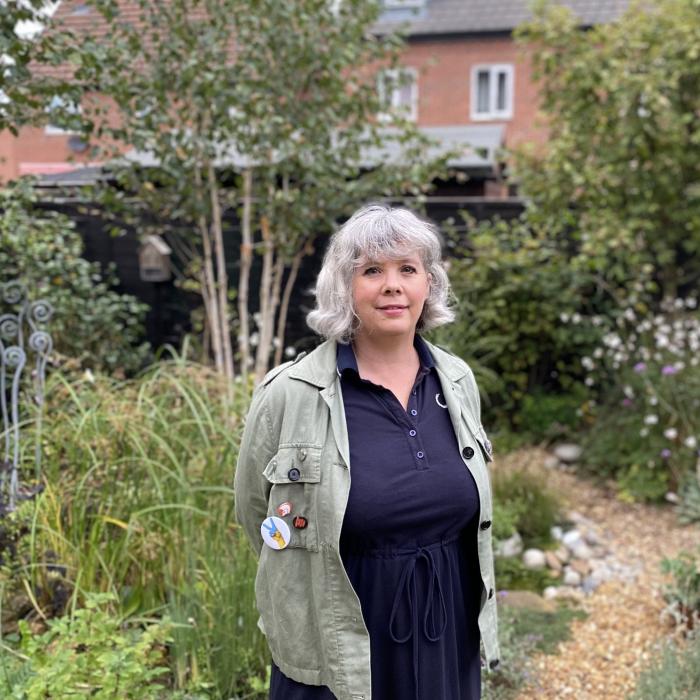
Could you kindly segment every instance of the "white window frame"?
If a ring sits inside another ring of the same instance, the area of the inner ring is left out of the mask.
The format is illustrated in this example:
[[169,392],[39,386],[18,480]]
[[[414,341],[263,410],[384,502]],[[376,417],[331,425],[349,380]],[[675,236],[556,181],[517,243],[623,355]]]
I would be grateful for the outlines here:
[[[77,133],[49,123],[44,127],[44,133],[47,135],[71,135]],[[63,99],[57,95],[52,98],[52,102],[55,100],[59,100]],[[79,105],[74,113],[79,114],[81,111]]]
[[383,0],[382,4],[384,8],[388,9],[401,8],[412,8],[421,7],[425,5],[426,0]]
[[[514,85],[514,68],[512,64],[479,64],[471,67],[471,88],[470,92],[471,108],[471,117],[472,121],[493,120],[504,120],[513,118]],[[477,111],[478,103],[478,75],[482,72],[489,72],[489,109],[486,113]],[[496,106],[497,102],[498,76],[501,72],[506,74],[506,104],[504,109],[498,110]]]
[[406,85],[397,85],[392,89],[390,97],[388,110],[379,113],[378,118],[382,121],[389,121],[398,116],[402,116],[412,121],[416,121],[418,116],[418,70],[413,67],[407,66],[396,69],[386,69],[379,72],[377,78],[377,88],[379,93],[380,101],[384,102],[384,97],[385,85],[384,80],[388,77],[393,81],[398,82],[399,77],[402,75],[410,76],[410,104],[404,113],[403,111],[406,106],[399,103],[399,97],[401,91]]

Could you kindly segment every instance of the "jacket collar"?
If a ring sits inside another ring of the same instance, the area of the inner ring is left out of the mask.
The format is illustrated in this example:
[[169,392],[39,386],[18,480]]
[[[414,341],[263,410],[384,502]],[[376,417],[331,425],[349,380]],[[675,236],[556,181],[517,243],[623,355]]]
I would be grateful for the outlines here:
[[[289,378],[304,381],[321,389],[331,386],[338,379],[337,368],[337,345],[335,341],[329,340],[324,342],[313,351],[293,364],[289,372]],[[435,365],[450,381],[458,381],[467,374],[467,368],[465,363],[455,356],[433,344],[423,341],[435,361]]]

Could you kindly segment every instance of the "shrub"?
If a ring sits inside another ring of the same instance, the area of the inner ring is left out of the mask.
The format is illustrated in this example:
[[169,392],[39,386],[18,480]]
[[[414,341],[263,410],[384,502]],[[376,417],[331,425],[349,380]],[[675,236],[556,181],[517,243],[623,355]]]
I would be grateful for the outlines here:
[[53,305],[54,311],[49,328],[56,352],[79,360],[87,367],[132,372],[143,367],[149,356],[149,346],[142,342],[142,326],[147,307],[131,296],[117,293],[114,289],[118,282],[113,266],[103,271],[98,263],[91,263],[81,257],[84,246],[73,222],[65,215],[40,209],[30,180],[19,180],[0,192],[0,269],[3,273],[3,282],[18,280],[27,285],[32,301],[43,297]]
[[256,557],[234,521],[232,484],[242,420],[249,400],[246,388],[221,382],[220,376],[205,367],[177,360],[162,361],[134,380],[119,381],[101,374],[72,376],[56,371],[48,377],[46,418],[42,429],[45,487],[33,506],[27,558],[15,566],[11,576],[35,597],[36,607],[61,614],[55,581],[60,582],[70,606],[80,607],[85,591],[106,592],[117,596],[120,616],[163,614],[172,621],[169,661],[175,690],[183,690],[204,681],[214,684],[214,699],[249,694],[253,677],[264,677],[270,654],[257,624],[253,593]]
[[664,613],[673,616],[676,625],[686,634],[700,634],[700,560],[688,552],[683,551],[675,558],[664,558],[661,564],[662,572],[673,576],[673,582],[664,588],[664,597],[668,605]]
[[481,369],[481,385],[485,393],[491,395],[501,417],[509,414],[515,427],[522,429],[520,412],[522,403],[532,390],[551,393],[571,390],[581,370],[576,359],[590,350],[595,342],[595,334],[582,325],[578,327],[560,322],[560,315],[563,311],[580,318],[581,299],[589,296],[583,291],[590,282],[584,272],[573,274],[569,263],[570,255],[556,239],[530,228],[527,217],[513,222],[496,221],[481,224],[470,231],[468,248],[459,251],[464,256],[450,261],[450,275],[455,293],[460,302],[457,322],[440,329],[439,339]]
[[677,645],[667,645],[660,658],[641,674],[635,692],[630,696],[630,700],[657,700],[661,697],[665,700],[689,700],[700,697],[700,634],[695,639],[689,640],[685,646]]
[[586,442],[585,462],[593,470],[619,478],[623,495],[645,500],[658,500],[670,489],[676,490],[687,480],[697,461],[700,441],[700,320],[694,310],[698,304],[695,298],[665,300],[657,314],[633,296],[621,307],[604,335],[602,344],[581,361],[587,371],[586,384],[607,398],[597,413],[597,420]]
[[495,471],[493,475],[493,498],[498,508],[518,514],[515,520],[515,527],[523,539],[525,546],[544,546],[551,542],[550,528],[557,522],[559,515],[559,506],[557,498],[547,487],[543,477],[529,471],[522,469],[520,470],[499,472]]
[[26,621],[20,621],[21,640],[20,651],[26,660],[22,681],[6,688],[3,697],[25,700],[39,700],[53,695],[60,688],[65,697],[90,697],[96,700],[106,700],[118,697],[127,700],[156,700],[166,697],[162,679],[169,672],[164,646],[170,637],[167,623],[160,622],[142,627],[126,626],[109,612],[108,607],[114,600],[113,596],[89,595],[86,599],[86,607],[75,611],[74,615],[52,620],[43,634],[32,634]]

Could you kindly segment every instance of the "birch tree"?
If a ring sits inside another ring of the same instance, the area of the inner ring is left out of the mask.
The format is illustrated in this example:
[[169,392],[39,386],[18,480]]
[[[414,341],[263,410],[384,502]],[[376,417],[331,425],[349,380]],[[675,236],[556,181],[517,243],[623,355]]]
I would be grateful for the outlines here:
[[[390,123],[376,121],[380,106],[376,85],[377,69],[397,66],[402,44],[397,35],[378,37],[371,31],[379,12],[379,3],[366,0],[294,0],[133,0],[94,0],[89,6],[100,16],[93,36],[72,36],[73,83],[82,86],[82,117],[86,134],[105,157],[131,150],[139,156],[114,168],[122,189],[111,189],[103,200],[122,205],[122,212],[139,213],[142,231],[151,222],[188,261],[184,274],[194,280],[202,296],[207,322],[207,332],[216,368],[229,378],[234,377],[233,311],[236,300],[239,371],[262,377],[271,361],[280,362],[290,300],[302,263],[322,238],[333,231],[336,221],[368,198],[422,195],[436,176],[444,174],[445,158],[429,158],[427,141],[404,115],[394,114]],[[226,237],[234,235],[233,222],[240,222],[240,258],[227,261]],[[260,261],[259,287],[255,296],[251,291],[256,256]],[[237,265],[238,284],[235,292],[228,277]]]

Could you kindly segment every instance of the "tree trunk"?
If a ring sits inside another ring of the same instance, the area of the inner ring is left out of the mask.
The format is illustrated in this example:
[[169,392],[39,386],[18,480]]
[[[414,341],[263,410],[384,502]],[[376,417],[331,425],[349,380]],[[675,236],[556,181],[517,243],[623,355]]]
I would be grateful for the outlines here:
[[306,245],[294,255],[288,277],[286,281],[282,297],[276,332],[276,337],[278,344],[275,350],[274,366],[281,364],[284,347],[285,329],[290,299],[298,274],[302,260],[306,253]]
[[232,381],[234,377],[234,367],[230,327],[228,300],[228,278],[226,268],[226,259],[223,239],[222,218],[218,192],[218,185],[213,165],[210,161],[207,170],[212,213],[211,227],[213,231],[214,247],[216,260],[218,296],[218,322],[220,331],[222,358],[224,375]]
[[269,312],[272,293],[274,257],[274,246],[270,230],[269,219],[264,214],[261,218],[261,233],[264,247],[262,272],[260,284],[260,320],[258,332],[258,342],[255,373],[258,382],[262,379],[267,369],[269,353],[269,342],[264,348],[264,338],[266,325],[266,318]]
[[[203,285],[202,294],[204,301],[207,323],[209,328],[216,369],[221,372],[225,370],[220,333],[218,302],[216,291],[211,241],[209,228],[205,215],[199,215],[198,224],[202,240],[203,250],[202,271]],[[202,191],[202,180],[200,170],[195,169],[195,180],[200,192]]]
[[238,345],[241,361],[241,372],[244,382],[250,369],[250,350],[249,311],[248,307],[249,301],[249,287],[253,253],[253,242],[251,230],[252,206],[252,171],[249,167],[243,174],[243,209],[241,226],[242,236],[240,255],[240,267],[238,297],[239,331]]

